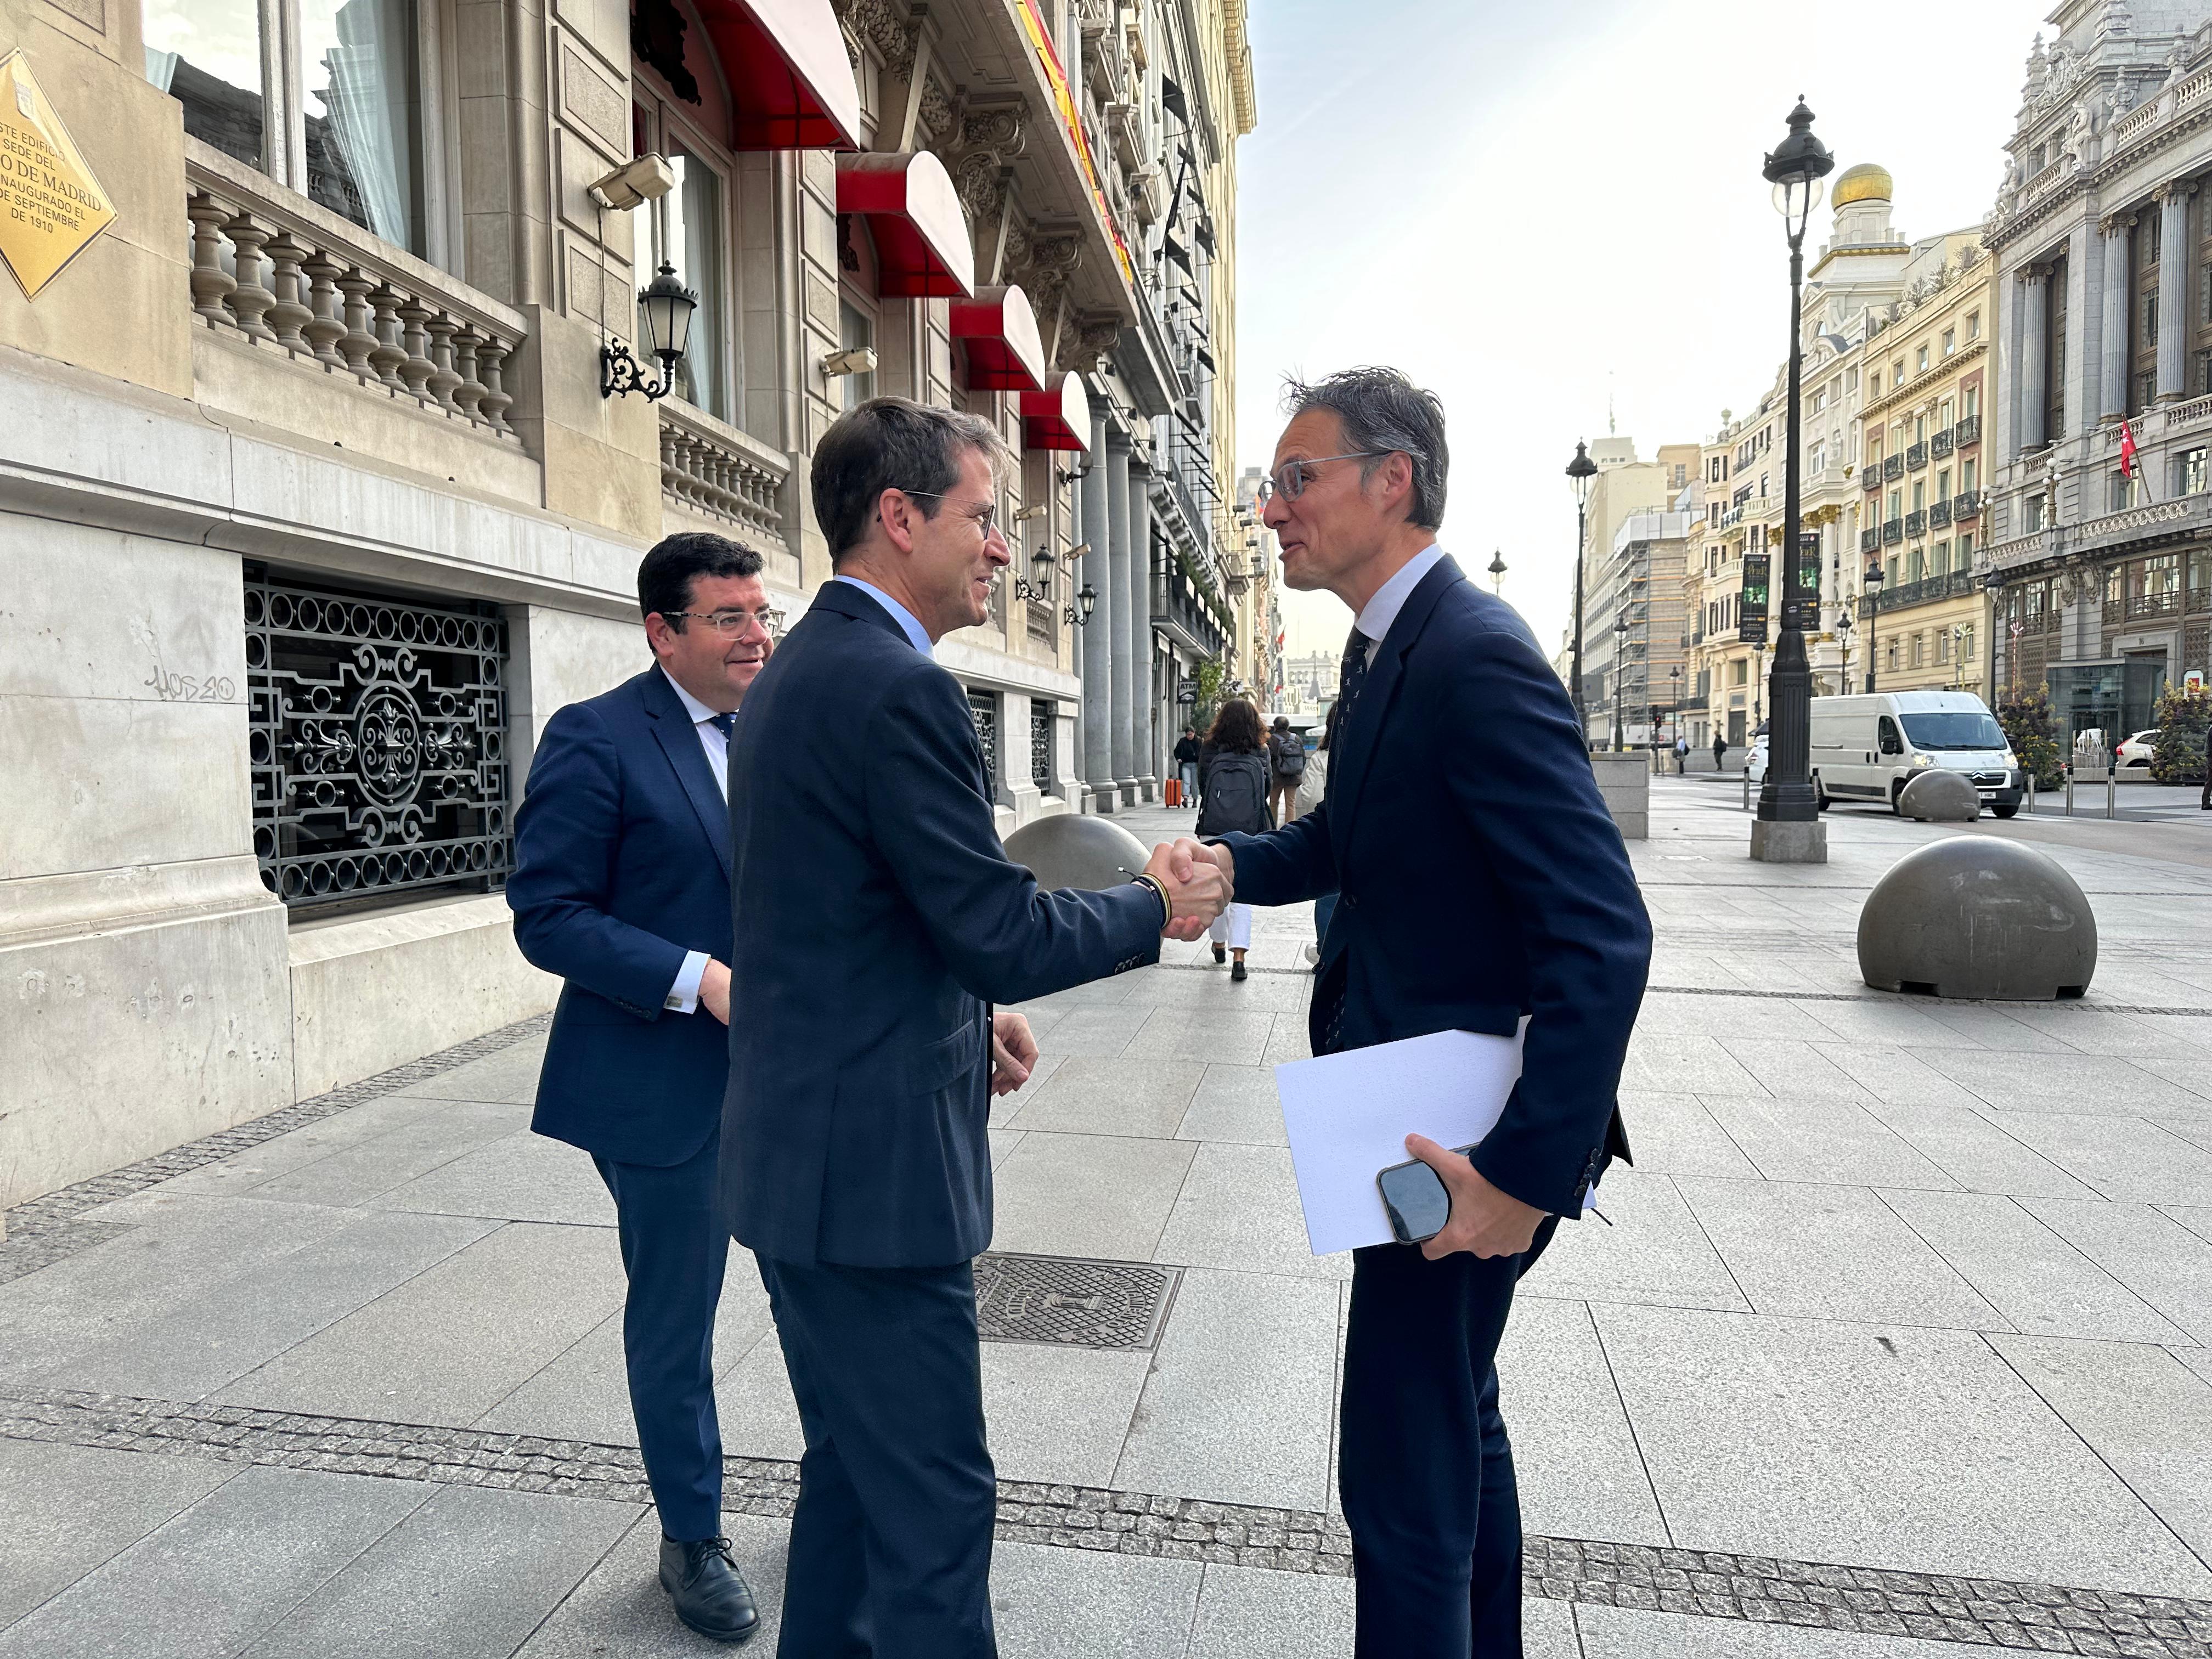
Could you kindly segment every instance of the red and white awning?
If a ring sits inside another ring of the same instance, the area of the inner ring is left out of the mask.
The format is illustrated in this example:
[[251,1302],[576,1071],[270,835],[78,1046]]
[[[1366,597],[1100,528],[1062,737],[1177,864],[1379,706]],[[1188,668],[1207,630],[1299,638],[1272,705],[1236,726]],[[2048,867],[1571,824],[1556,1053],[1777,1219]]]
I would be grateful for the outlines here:
[[806,149],[857,149],[861,139],[858,87],[830,0],[696,0],[698,12],[729,88],[732,106],[731,147],[741,151]]
[[1042,450],[1087,452],[1091,449],[1091,417],[1088,398],[1080,374],[1071,372],[1060,375],[1043,390],[1023,394],[1020,404],[1026,447]]
[[837,211],[869,216],[878,260],[878,293],[881,297],[935,298],[966,297],[974,292],[974,254],[968,226],[950,175],[933,153],[924,152],[842,154],[837,159]]
[[971,298],[954,301],[949,308],[950,335],[965,343],[969,387],[973,390],[1033,392],[1044,390],[1049,379],[1042,340],[1030,303],[1018,285],[979,289]]

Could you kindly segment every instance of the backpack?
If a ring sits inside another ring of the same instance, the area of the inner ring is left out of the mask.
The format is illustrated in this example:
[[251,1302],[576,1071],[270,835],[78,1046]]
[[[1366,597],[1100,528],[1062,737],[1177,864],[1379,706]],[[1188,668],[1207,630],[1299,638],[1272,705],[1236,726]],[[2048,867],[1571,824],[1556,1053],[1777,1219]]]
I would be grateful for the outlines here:
[[1307,762],[1307,757],[1302,741],[1293,734],[1279,738],[1270,735],[1269,743],[1275,773],[1283,779],[1296,780],[1302,776]]
[[1269,784],[1267,761],[1258,754],[1226,753],[1214,756],[1203,779],[1203,805],[1194,832],[1201,836],[1233,832],[1261,833],[1273,827],[1268,805]]

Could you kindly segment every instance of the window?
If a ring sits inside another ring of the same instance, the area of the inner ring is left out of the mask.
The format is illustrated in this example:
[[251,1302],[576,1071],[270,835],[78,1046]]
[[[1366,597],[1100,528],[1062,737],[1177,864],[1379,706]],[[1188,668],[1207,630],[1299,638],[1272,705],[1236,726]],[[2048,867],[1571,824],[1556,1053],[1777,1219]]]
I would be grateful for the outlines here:
[[1942,337],[1942,355],[1947,357],[1955,352],[1957,345],[1956,329],[1946,329]]
[[2044,526],[2045,497],[2039,492],[2031,492],[2021,499],[2023,530],[2029,532],[2039,532]]
[[1962,418],[1973,418],[1978,415],[1979,386],[1976,385],[1965,388],[1963,393]]
[[1850,392],[1857,392],[1859,385],[1859,369],[1856,367],[1848,368],[1844,378],[1846,390]]
[[1939,576],[1948,574],[1950,568],[1950,556],[1951,543],[1947,539],[1938,541],[1934,544],[1930,556],[1930,574]]
[[636,107],[635,119],[640,151],[655,150],[665,156],[677,179],[674,187],[659,200],[631,211],[637,286],[641,289],[663,264],[672,267],[677,279],[698,296],[686,356],[676,363],[676,392],[696,407],[725,420],[732,418],[726,357],[728,308],[724,293],[726,187],[720,173],[687,141],[670,106],[649,96]]
[[1904,384],[1905,378],[1905,367],[1904,359],[1900,358],[1894,361],[1893,365],[1892,388],[1899,387]]
[[2175,458],[2174,494],[2203,493],[2207,487],[2208,447],[2199,447],[2185,452]]
[[1906,570],[1906,579],[1909,583],[1917,584],[1925,580],[1928,574],[1925,550],[1916,546],[1908,556]]
[[[147,77],[183,104],[185,131],[396,246],[424,258],[442,258],[444,239],[433,223],[424,160],[441,148],[422,100],[425,20],[414,0],[148,0],[144,21]],[[290,100],[270,95],[269,76],[299,88],[301,120],[295,128],[268,122],[264,112]]]
[[1971,569],[1974,538],[1971,532],[1961,532],[1957,540],[1957,561],[1954,568],[1961,571]]
[[1745,686],[1748,680],[1748,663],[1741,659],[1737,659],[1730,665],[1731,673],[1730,684],[1735,686]]
[[1825,409],[1827,399],[1827,393],[1825,388],[1816,388],[1811,394],[1809,404],[1809,413],[1819,414]]
[[1952,470],[1947,467],[1937,470],[1935,495],[1938,501],[1948,498],[1951,495]]
[[2200,265],[2198,293],[2200,297],[2199,325],[2212,324],[2212,262]]
[[2115,512],[2123,510],[2132,505],[2132,481],[2124,474],[2116,471],[2108,477],[2107,511]]
[[2190,386],[2197,396],[2212,392],[2212,349],[2199,349],[2193,353]]
[[[1886,669],[1893,672],[1899,667],[1899,639],[1893,635],[1886,643]],[[1886,717],[1882,723],[1886,728],[1890,723]],[[1894,752],[1886,745],[1883,752]]]
[[1808,460],[1808,471],[1816,473],[1823,470],[1826,461],[1826,452],[1823,445],[1816,441],[1810,447]]
[[1970,457],[1961,460],[1960,488],[1962,493],[1972,492],[1977,489],[1978,470],[1978,459]]
[[1914,669],[1926,665],[1926,635],[1917,632],[1910,640],[1910,664]]
[[1923,513],[1926,506],[1926,479],[1916,478],[1912,484],[1912,511],[1916,514]]
[[2143,289],[2141,298],[2141,344],[2147,349],[2154,349],[2157,338],[2160,291],[2155,286]]
[[1759,481],[1758,495],[1763,499],[1768,495],[1769,475],[1761,474]]
[[1923,343],[1918,347],[1915,361],[1915,373],[1925,373],[1930,364],[1930,348]]
[[2144,370],[2136,376],[2137,397],[2138,410],[2152,407],[2155,398],[2155,370]]
[[1958,659],[1961,664],[1970,664],[1975,660],[1975,644],[1976,630],[1973,623],[1961,625],[1959,630]]
[[1949,630],[1938,629],[1936,635],[1936,660],[1938,665],[1948,665],[1951,659],[1951,641]]
[[1966,322],[1966,331],[1968,343],[1972,343],[1980,338],[1981,330],[1981,314],[1977,311],[1969,314]]
[[1954,424],[1954,401],[1947,397],[1940,403],[1937,423],[1939,428],[1948,429]]
[[1893,489],[1889,492],[1887,518],[1892,520],[1901,519],[1903,513],[1903,493],[1901,489]]

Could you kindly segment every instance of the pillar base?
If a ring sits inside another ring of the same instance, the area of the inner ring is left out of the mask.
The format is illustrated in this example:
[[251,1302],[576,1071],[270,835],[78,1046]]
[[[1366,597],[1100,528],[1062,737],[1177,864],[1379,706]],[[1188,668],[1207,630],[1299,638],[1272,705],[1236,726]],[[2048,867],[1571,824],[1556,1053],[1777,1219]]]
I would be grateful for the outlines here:
[[1158,779],[1150,776],[1146,776],[1136,780],[1139,798],[1144,803],[1156,803],[1162,798]]
[[1133,807],[1139,804],[1139,786],[1137,779],[1117,779],[1115,785],[1121,805]]
[[1091,804],[1091,811],[1097,814],[1110,815],[1118,811],[1120,804],[1118,791],[1113,785],[1086,786],[1085,793]]
[[1828,860],[1825,822],[1753,820],[1751,827],[1750,857],[1754,861],[1795,864],[1826,864]]

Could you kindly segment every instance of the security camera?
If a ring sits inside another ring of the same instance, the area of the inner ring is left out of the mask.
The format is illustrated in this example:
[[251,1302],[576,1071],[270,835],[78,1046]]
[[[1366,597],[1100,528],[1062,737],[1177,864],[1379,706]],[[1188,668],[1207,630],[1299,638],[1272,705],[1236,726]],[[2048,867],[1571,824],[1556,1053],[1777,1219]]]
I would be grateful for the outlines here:
[[1044,516],[1048,509],[1042,503],[1024,507],[1012,515],[1014,522],[1020,523],[1029,522]]
[[825,377],[835,378],[873,373],[878,364],[877,355],[872,348],[860,347],[824,356],[821,360],[821,367]]
[[675,175],[666,159],[654,152],[635,159],[587,186],[586,194],[602,209],[624,210],[666,195],[675,185]]

